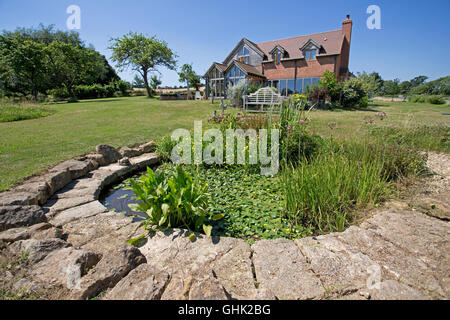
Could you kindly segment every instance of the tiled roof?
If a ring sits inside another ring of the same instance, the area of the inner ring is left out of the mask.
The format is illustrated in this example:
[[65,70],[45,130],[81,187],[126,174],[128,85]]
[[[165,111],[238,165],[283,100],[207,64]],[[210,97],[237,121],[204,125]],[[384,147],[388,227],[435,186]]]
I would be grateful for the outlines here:
[[237,60],[234,60],[232,64],[231,62],[230,66],[234,63],[235,64],[245,72],[248,74],[255,75],[261,77],[265,77],[259,69],[255,67],[244,63]]
[[227,66],[223,64],[215,62],[215,63],[219,68],[220,69],[223,71],[225,71],[227,68]]
[[272,60],[270,53],[274,47],[278,45],[284,48],[289,54],[290,59],[298,59],[303,58],[303,54],[299,49],[310,39],[317,43],[323,47],[325,51],[324,53],[317,55],[320,57],[322,54],[323,56],[328,55],[340,54],[344,38],[343,30],[335,30],[337,31],[332,31],[313,34],[265,42],[256,44],[263,51],[270,61]]

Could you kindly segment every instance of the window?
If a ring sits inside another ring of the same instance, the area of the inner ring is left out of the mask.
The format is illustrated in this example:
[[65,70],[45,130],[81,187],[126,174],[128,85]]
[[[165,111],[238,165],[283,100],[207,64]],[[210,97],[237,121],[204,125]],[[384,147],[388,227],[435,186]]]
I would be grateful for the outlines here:
[[249,61],[250,56],[250,52],[247,48],[243,46],[239,51],[238,54],[238,60],[246,64],[249,64],[250,60]]
[[274,53],[272,56],[272,58],[276,65],[277,63],[277,65],[280,64],[281,60],[281,53]]
[[294,94],[294,79],[289,79],[287,82],[287,90],[288,95]]
[[312,78],[313,86],[316,86],[319,82],[321,78],[317,77],[316,78]]
[[236,84],[242,79],[245,79],[246,77],[245,73],[239,68],[234,65],[230,70],[226,76],[227,79],[227,83]]
[[309,49],[311,50],[306,50],[304,51],[304,55],[306,60],[314,60],[316,59],[317,51],[316,49]]
[[296,93],[300,94],[303,93],[303,79],[297,79],[296,82]]
[[311,88],[312,87],[312,83],[311,78],[304,78],[304,91],[308,90],[307,89],[307,88]]

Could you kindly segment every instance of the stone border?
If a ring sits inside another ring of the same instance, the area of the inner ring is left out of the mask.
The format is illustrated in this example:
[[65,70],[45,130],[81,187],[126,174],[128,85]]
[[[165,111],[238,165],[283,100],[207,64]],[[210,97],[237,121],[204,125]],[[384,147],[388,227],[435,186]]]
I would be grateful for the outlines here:
[[[344,232],[292,241],[287,239],[263,240],[251,245],[241,239],[210,237],[198,234],[195,242],[190,241],[187,230],[173,229],[152,234],[137,249],[125,242],[146,233],[144,227],[129,217],[109,211],[97,200],[102,189],[130,174],[160,161],[159,156],[138,148],[122,148],[120,152],[109,146],[97,146],[98,153],[62,163],[41,176],[47,186],[46,193],[22,189],[27,196],[11,197],[11,191],[0,195],[0,199],[10,199],[9,206],[0,206],[0,242],[8,242],[7,249],[17,256],[27,254],[27,278],[11,281],[16,290],[28,289],[39,293],[47,299],[87,299],[99,296],[103,299],[194,299],[364,299],[450,299],[450,225],[447,219],[438,219],[427,212],[419,212],[404,205],[386,204],[387,209],[377,212],[359,226],[353,226]],[[441,215],[450,216],[447,190],[450,174],[446,166],[436,181],[436,191],[427,195],[427,210],[442,210]],[[442,154],[442,162],[450,164],[450,157]],[[36,179],[27,184],[30,188],[40,181]],[[35,204],[48,198],[42,207]]]
[[[115,148],[105,145],[100,145],[96,147],[97,153],[88,155],[65,161],[53,167],[43,174],[25,180],[21,185],[14,187],[8,191],[0,193],[0,206],[12,206],[43,205],[58,191],[62,189],[71,182],[84,176],[100,167],[107,166],[113,163],[120,162],[124,166],[116,172],[121,176],[134,170],[138,170],[143,166],[156,160],[156,154],[150,157],[155,160],[136,159],[130,163],[129,158],[137,157],[154,151],[156,145],[153,141],[140,145],[135,148],[124,147],[117,151]],[[106,177],[108,181],[112,179],[112,177]]]

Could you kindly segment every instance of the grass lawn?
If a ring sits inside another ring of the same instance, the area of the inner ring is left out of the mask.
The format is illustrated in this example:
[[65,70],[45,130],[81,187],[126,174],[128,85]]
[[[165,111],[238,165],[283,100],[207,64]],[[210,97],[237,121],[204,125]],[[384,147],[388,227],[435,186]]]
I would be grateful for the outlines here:
[[[93,151],[98,144],[107,144],[117,147],[131,145],[156,139],[178,128],[192,128],[195,120],[206,120],[214,110],[219,110],[217,101],[215,106],[211,106],[209,101],[161,101],[144,97],[131,97],[83,101],[76,103],[53,104],[49,107],[57,112],[44,118],[21,121],[0,123],[0,191],[6,190],[29,176],[67,159]],[[389,116],[382,122],[376,119],[376,125],[414,126],[419,125],[450,125],[450,116],[440,115],[450,111],[449,105],[441,106],[394,102],[376,102],[364,111],[317,111],[310,113],[313,130],[318,134],[345,138],[364,133],[367,127],[364,123],[365,117],[375,117],[376,112],[385,111]],[[330,121],[337,122],[338,128],[331,131],[327,125]],[[229,112],[238,112],[236,109]]]
[[205,101],[161,101],[144,97],[130,97],[95,100],[86,100],[75,103],[54,104],[50,106],[56,113],[47,117],[31,120],[0,123],[0,191],[5,190],[20,182],[25,178],[67,159],[93,151],[98,144],[108,144],[116,147],[127,146],[152,140],[169,133],[178,128],[192,128],[195,120],[207,119],[216,107]]

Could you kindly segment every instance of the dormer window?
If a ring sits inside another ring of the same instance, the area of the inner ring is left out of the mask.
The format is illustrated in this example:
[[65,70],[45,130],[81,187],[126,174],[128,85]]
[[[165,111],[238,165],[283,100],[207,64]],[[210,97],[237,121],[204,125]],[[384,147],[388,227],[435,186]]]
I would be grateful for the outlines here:
[[306,60],[315,60],[316,58],[317,53],[317,49],[309,49],[304,51],[304,55]]
[[300,49],[302,52],[305,59],[306,60],[315,60],[318,54],[324,52],[323,47],[313,40],[309,39],[310,40],[306,41]]
[[281,63],[281,53],[274,53],[272,56],[272,58],[275,64],[277,65]]
[[277,65],[281,63],[281,60],[289,56],[285,49],[278,45],[276,45],[270,52],[270,53],[272,56],[272,61]]

